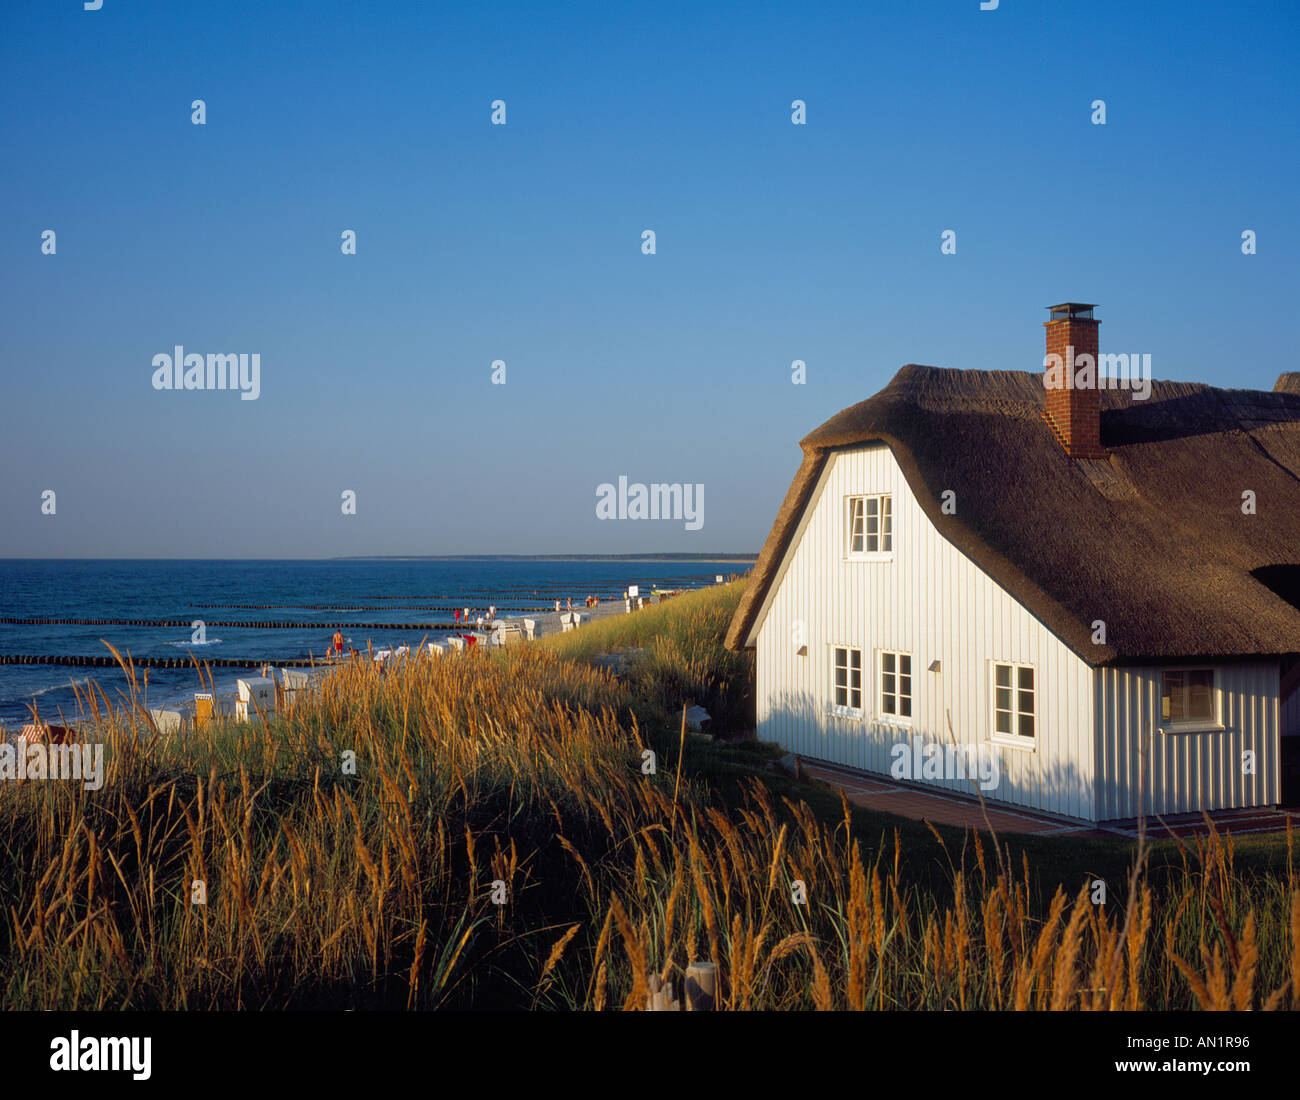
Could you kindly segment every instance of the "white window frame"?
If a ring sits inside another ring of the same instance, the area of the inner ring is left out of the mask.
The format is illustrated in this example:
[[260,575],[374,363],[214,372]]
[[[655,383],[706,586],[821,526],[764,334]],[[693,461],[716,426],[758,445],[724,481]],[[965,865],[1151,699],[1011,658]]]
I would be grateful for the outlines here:
[[[877,493],[853,494],[845,497],[844,560],[862,561],[884,561],[893,559],[897,535],[892,493],[881,492]],[[867,530],[867,511],[869,501],[876,501],[878,522],[877,549],[869,549],[870,535]],[[862,501],[862,550],[854,550],[854,504]],[[887,539],[888,547],[884,545]]]
[[[863,650],[859,647],[843,643],[833,643],[830,648],[830,697],[828,705],[828,712],[836,716],[861,720],[865,712],[863,702],[865,696],[863,654]],[[845,697],[847,705],[838,703],[836,699],[836,692],[839,686],[837,682],[837,674],[840,668],[838,655],[841,650],[846,652],[846,662],[844,666],[846,672]],[[852,654],[857,654],[858,685],[856,689],[852,686]],[[859,705],[855,707],[851,705],[855,690]]]
[[[876,651],[876,678],[875,693],[878,721],[885,723],[899,725],[912,725],[915,719],[916,693],[915,661],[911,652],[880,649]],[[885,678],[888,674],[895,677],[894,701],[904,698],[907,700],[909,713],[905,715],[885,710]],[[884,666],[887,655],[895,658],[895,672],[887,673]],[[909,682],[909,689],[905,695],[901,690],[900,678],[905,675]],[[900,671],[901,658],[907,658],[909,671],[905,674]]]
[[[1181,665],[1162,667],[1158,670],[1157,693],[1157,728],[1166,733],[1209,732],[1219,732],[1226,728],[1222,722],[1222,695],[1219,667],[1206,665]],[[1209,672],[1211,676],[1211,715],[1207,718],[1195,718],[1173,721],[1165,719],[1163,711],[1165,676],[1170,673],[1183,673],[1187,672]]]
[[[1033,663],[994,659],[989,662],[989,700],[990,740],[1000,745],[1027,751],[1036,751],[1042,722],[1040,702],[1042,695],[1042,684],[1037,668]],[[1010,713],[1012,720],[1012,733],[999,732],[997,721],[999,711],[997,673],[1000,667],[1011,668],[1011,709],[1001,713]],[[1020,672],[1027,668],[1033,675],[1033,711],[1027,712],[1020,710]],[[1016,732],[1020,724],[1019,718],[1026,713],[1033,719],[1034,736],[1025,736]]]

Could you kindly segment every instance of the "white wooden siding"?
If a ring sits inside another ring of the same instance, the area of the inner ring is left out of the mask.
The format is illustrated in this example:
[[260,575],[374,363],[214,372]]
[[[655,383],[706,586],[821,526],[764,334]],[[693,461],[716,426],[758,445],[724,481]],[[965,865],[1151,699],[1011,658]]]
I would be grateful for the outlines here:
[[[1158,728],[1161,685],[1160,668],[1105,668],[1097,670],[1099,731],[1097,757],[1099,816],[1103,819],[1136,817],[1140,811],[1139,788],[1143,734],[1150,744],[1145,803],[1146,813],[1170,814],[1271,805],[1280,801],[1279,744],[1279,667],[1277,663],[1220,665],[1217,670],[1223,730],[1194,733],[1161,733]],[[1248,748],[1255,751],[1255,774],[1242,774],[1242,752]]]
[[[926,517],[888,447],[882,445],[832,454],[759,618],[757,640],[758,734],[802,755],[888,775],[893,744],[913,733],[927,742],[949,743],[945,717],[950,713],[953,733],[961,745],[991,744],[991,661],[1032,664],[1036,670],[1037,732],[1034,752],[995,746],[1001,766],[1000,784],[985,797],[1077,818],[1096,819],[1093,670],[985,572],[947,541]],[[893,561],[846,560],[846,496],[882,492],[893,495]],[[877,649],[912,653],[914,722],[906,732],[878,719]],[[864,651],[864,717],[854,719],[829,716],[832,679],[832,648],[835,644],[857,645]],[[972,795],[970,781],[946,778],[931,783]],[[806,623],[807,656],[796,653],[795,622]],[[942,663],[939,673],[927,671],[936,658]]]

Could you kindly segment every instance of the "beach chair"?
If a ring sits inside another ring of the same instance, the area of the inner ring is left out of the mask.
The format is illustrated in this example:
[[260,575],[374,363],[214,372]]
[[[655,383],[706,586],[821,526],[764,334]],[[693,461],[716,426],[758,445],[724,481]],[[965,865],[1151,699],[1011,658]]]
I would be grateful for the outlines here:
[[238,697],[235,706],[235,714],[237,721],[246,722],[258,718],[259,714],[267,714],[273,711],[275,706],[275,685],[273,680],[268,677],[252,677],[245,679],[237,679]]
[[22,744],[31,744],[45,742],[51,744],[71,744],[77,741],[76,731],[67,727],[42,722],[23,724],[19,739]]
[[218,714],[216,699],[212,693],[195,693],[195,701],[194,722],[196,730],[201,729],[204,725]]
[[179,710],[163,708],[156,708],[149,711],[151,717],[159,732],[165,735],[178,734],[185,728],[185,715]]

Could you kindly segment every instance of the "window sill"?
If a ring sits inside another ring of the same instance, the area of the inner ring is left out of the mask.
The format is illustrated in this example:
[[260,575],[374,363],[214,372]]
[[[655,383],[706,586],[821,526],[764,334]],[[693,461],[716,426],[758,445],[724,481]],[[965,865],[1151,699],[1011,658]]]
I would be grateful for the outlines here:
[[826,713],[828,716],[860,721],[864,718],[864,711],[861,709],[833,706],[827,706]]
[[880,713],[872,716],[871,725],[894,728],[910,731],[914,726],[914,719],[910,717],[904,717],[891,714]]
[[1167,735],[1174,735],[1208,733],[1219,733],[1228,732],[1227,728],[1223,725],[1210,722],[1193,722],[1176,724],[1163,725],[1157,726],[1159,733]]
[[1037,749],[1036,738],[1029,738],[1004,735],[994,735],[989,738],[991,743],[1000,747],[1008,748],[1023,752],[1035,753]]

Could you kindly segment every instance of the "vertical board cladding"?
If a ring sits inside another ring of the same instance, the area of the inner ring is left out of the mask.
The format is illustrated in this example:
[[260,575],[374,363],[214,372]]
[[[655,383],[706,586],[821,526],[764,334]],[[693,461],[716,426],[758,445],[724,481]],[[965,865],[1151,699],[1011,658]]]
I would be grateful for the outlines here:
[[[1097,670],[1098,743],[1097,748],[1098,810],[1102,820],[1137,817],[1140,813],[1168,815],[1209,810],[1268,806],[1280,802],[1280,731],[1279,665],[1275,662],[1220,665],[1216,669],[1220,729],[1168,731],[1161,728],[1161,667],[1102,668]],[[1247,749],[1253,752],[1253,775],[1242,761]]]
[[[957,742],[993,753],[999,764],[999,780],[988,799],[1081,819],[1096,820],[1093,670],[1005,590],[940,534],[925,514],[888,447],[883,444],[831,454],[760,616],[757,641],[758,735],[804,756],[889,775],[898,744],[950,744],[948,723]],[[1032,747],[1008,747],[992,741],[992,662],[1033,665],[1037,685],[1036,734]],[[852,560],[847,554],[848,496],[881,493],[892,497],[893,555],[873,560]],[[880,710],[879,650],[907,652],[912,658],[913,716],[904,724]],[[863,708],[859,718],[831,714],[834,646],[855,646],[863,652]],[[910,779],[969,795],[975,790],[968,777],[907,775]],[[799,653],[799,623],[807,652]]]

